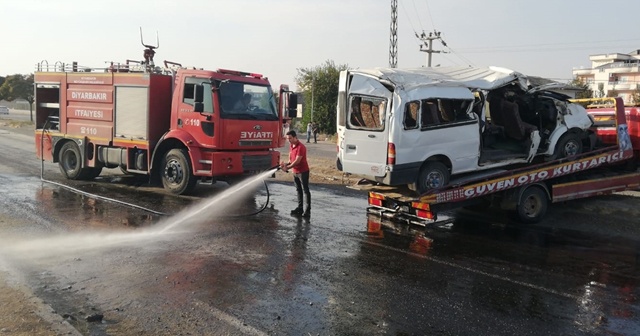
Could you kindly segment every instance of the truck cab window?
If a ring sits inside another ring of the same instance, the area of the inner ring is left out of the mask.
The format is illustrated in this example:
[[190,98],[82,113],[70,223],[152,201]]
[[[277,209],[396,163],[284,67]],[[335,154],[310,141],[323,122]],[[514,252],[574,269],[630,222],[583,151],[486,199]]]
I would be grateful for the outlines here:
[[195,87],[196,85],[192,83],[185,83],[183,95],[183,102],[187,104],[192,105],[194,104],[195,94]]
[[220,117],[224,119],[245,120],[278,120],[279,118],[274,95],[269,86],[261,86],[231,81],[227,81],[220,84],[217,96],[219,105],[222,112]]
[[183,102],[192,106],[194,106],[196,93],[196,90],[203,90],[203,102],[202,102],[204,106],[203,113],[213,113],[212,92],[211,84],[207,83],[198,84],[194,83],[185,83],[184,87],[183,98]]

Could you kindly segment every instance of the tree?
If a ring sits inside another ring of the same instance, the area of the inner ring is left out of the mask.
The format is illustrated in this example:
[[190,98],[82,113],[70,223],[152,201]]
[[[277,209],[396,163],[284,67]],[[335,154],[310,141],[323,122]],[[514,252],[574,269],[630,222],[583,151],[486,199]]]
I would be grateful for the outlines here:
[[580,91],[576,92],[575,98],[581,99],[588,98],[593,98],[593,92],[590,88],[589,84],[588,84],[581,78],[576,77],[572,80],[571,85],[581,89]]
[[[1,87],[5,80],[5,77],[0,76],[0,87]],[[0,91],[0,100],[3,100],[4,99]]]
[[607,91],[607,97],[618,97],[619,93],[617,90],[613,89]]
[[311,109],[313,104],[313,121],[317,123],[321,133],[334,134],[336,131],[336,107],[338,94],[339,72],[348,69],[348,65],[337,65],[331,60],[327,60],[324,64],[311,68],[297,68],[298,73],[295,80],[297,87],[303,90],[304,102],[304,106],[302,124],[305,125],[312,120]]
[[34,87],[33,89],[34,78],[33,74],[26,75],[17,74],[6,77],[0,88],[0,97],[8,101],[12,101],[18,99],[23,99],[30,103],[30,117],[32,122],[33,120]]

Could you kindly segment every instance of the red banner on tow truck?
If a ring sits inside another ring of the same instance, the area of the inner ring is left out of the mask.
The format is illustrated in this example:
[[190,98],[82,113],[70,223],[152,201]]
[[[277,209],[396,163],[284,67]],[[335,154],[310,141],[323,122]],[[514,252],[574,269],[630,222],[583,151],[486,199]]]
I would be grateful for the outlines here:
[[420,198],[420,202],[432,204],[460,201],[486,195],[492,193],[547,180],[570,174],[595,168],[607,164],[624,161],[633,157],[633,149],[628,150],[608,152],[578,160],[551,166],[536,170],[519,173],[475,184],[469,185],[427,195]]

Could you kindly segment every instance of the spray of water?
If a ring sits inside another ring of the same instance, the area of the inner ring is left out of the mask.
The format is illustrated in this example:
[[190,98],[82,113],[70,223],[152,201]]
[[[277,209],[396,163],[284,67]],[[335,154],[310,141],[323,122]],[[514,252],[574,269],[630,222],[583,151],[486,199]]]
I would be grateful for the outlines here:
[[48,236],[43,238],[24,240],[1,241],[0,249],[1,254],[10,254],[32,258],[43,258],[58,257],[91,251],[97,251],[122,245],[140,246],[144,243],[159,245],[161,241],[170,239],[178,234],[187,234],[193,230],[194,225],[204,223],[210,223],[227,214],[229,208],[256,191],[264,179],[273,174],[277,169],[273,169],[259,175],[246,179],[240,183],[218,194],[204,200],[176,214],[152,227],[134,232],[96,233],[96,232],[73,234],[66,233],[59,236]]
[[226,190],[220,194],[198,203],[197,204],[182,211],[156,226],[157,233],[166,233],[178,227],[184,228],[189,226],[189,224],[200,223],[204,221],[209,221],[217,216],[224,214],[228,209],[244,198],[252,194],[264,179],[276,172],[276,169],[272,169],[254,177],[246,179],[240,183]]

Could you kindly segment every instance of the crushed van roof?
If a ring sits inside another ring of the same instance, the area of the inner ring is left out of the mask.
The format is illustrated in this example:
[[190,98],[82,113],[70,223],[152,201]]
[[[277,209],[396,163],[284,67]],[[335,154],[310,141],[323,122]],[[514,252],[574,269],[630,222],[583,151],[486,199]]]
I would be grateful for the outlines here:
[[394,68],[381,68],[349,70],[353,73],[359,73],[376,77],[382,80],[389,81],[395,85],[402,86],[406,89],[423,86],[440,85],[462,86],[474,89],[491,90],[503,86],[512,82],[517,82],[525,91],[528,87],[528,78],[524,75],[509,69],[497,67],[478,67],[456,66],[457,67],[413,68],[402,69]]

